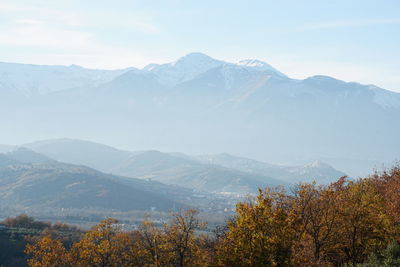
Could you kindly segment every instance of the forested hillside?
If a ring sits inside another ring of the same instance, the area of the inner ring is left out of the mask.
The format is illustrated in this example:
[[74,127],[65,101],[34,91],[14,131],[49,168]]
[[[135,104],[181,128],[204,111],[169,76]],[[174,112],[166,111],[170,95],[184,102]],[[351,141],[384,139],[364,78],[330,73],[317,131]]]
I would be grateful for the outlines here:
[[[172,214],[169,221],[159,224],[153,223],[150,218],[144,220],[138,229],[131,231],[125,231],[116,219],[105,219],[71,244],[59,236],[45,231],[28,241],[25,251],[29,256],[28,262],[29,266],[399,266],[400,258],[400,203],[398,195],[400,187],[400,166],[387,171],[373,174],[366,178],[355,181],[349,181],[344,177],[329,185],[319,186],[313,183],[299,184],[291,193],[279,188],[260,189],[257,197],[237,204],[236,214],[224,225],[211,229],[199,219],[197,210],[187,210]],[[12,219],[4,222],[9,226]]]

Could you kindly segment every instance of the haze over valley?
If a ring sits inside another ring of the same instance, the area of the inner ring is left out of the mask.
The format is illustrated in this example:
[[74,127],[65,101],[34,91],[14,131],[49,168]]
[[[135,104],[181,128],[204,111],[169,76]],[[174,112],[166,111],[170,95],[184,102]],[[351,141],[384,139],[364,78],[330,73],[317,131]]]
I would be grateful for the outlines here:
[[113,1],[37,0],[0,0],[0,267],[89,267],[230,267],[234,266],[343,267],[400,266],[400,0],[276,1],[269,0],[241,1],[175,1],[117,0]]
[[[313,76],[303,80],[293,79],[266,63],[258,60],[244,60],[234,63],[218,60],[201,53],[191,53],[170,63],[160,64],[150,64],[142,69],[130,68],[118,70],[94,70],[76,66],[48,66],[7,63],[0,63],[0,123],[10,130],[0,132],[0,139],[4,145],[18,145],[46,139],[68,138],[89,140],[107,144],[131,151],[149,150],[174,151],[194,155],[226,153],[279,165],[300,166],[316,161],[324,162],[355,178],[370,173],[373,169],[391,165],[399,157],[397,137],[400,133],[398,119],[400,115],[400,94],[370,85],[364,85],[354,82],[344,82],[328,76]],[[118,170],[124,175],[126,171]]]
[[302,166],[287,166],[275,165],[226,154],[191,156],[180,153],[165,153],[158,151],[142,151],[132,152],[124,151],[100,144],[87,141],[68,139],[56,139],[31,143],[16,147],[3,147],[3,152],[0,156],[0,195],[1,203],[0,208],[4,214],[12,214],[29,210],[43,216],[59,216],[94,213],[118,211],[124,213],[134,210],[166,212],[170,210],[178,210],[185,207],[196,207],[205,212],[225,212],[233,210],[235,202],[257,192],[259,188],[281,186],[289,189],[299,182],[311,182],[316,179],[319,183],[327,184],[346,174],[335,169],[321,162],[315,162]]

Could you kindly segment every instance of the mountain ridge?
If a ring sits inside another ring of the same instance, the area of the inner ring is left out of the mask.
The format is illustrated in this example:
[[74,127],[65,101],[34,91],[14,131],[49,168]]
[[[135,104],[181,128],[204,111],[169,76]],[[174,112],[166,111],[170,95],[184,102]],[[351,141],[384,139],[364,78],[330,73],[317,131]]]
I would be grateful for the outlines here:
[[[110,80],[129,71],[145,74],[146,73],[157,73],[160,67],[161,69],[170,67],[175,68],[180,65],[185,65],[180,71],[185,71],[185,68],[200,65],[200,67],[198,71],[186,78],[178,79],[179,83],[193,78],[215,67],[218,67],[224,65],[233,65],[251,69],[256,69],[259,71],[271,71],[284,77],[289,78],[288,76],[273,67],[269,64],[258,59],[243,59],[236,62],[229,62],[213,58],[201,52],[193,52],[183,56],[176,60],[168,63],[160,63],[162,64],[152,63],[147,65],[142,68],[129,67],[120,69],[113,69],[109,70],[96,68],[88,68],[73,64],[69,65],[49,65],[43,64],[43,65],[23,63],[5,62],[0,62],[0,71],[3,70],[3,76],[0,76],[0,80],[7,78],[4,74],[6,66],[12,69],[15,67],[28,68],[35,68],[39,69],[44,68],[49,68],[71,70],[82,70],[90,72],[98,72],[99,74],[116,73],[116,75],[112,75]],[[341,81],[340,80],[327,75],[313,75],[300,80],[306,80],[318,77],[324,77]],[[384,90],[396,93],[400,92],[384,89],[372,84],[368,84],[364,86],[372,86]],[[355,83],[351,81],[350,83]]]
[[175,201],[170,193],[176,191],[180,195],[179,190],[154,182],[130,178],[128,183],[125,178],[103,173],[82,165],[76,165],[59,162],[51,159],[43,161],[44,156],[25,149],[19,149],[17,159],[14,153],[0,154],[0,195],[1,203],[0,208],[33,209],[49,208],[56,209],[89,209],[126,211],[135,210],[150,210],[154,208],[165,211],[184,205]]
[[[201,54],[194,54],[181,61],[151,66],[144,70],[128,70],[103,83],[81,83],[81,87],[59,91],[60,88],[70,88],[75,76],[56,76],[50,72],[31,83],[7,87],[8,83],[6,77],[0,73],[0,123],[8,126],[9,130],[0,132],[0,139],[9,141],[47,139],[60,136],[72,136],[80,138],[103,140],[108,144],[117,140],[120,147],[155,148],[165,151],[183,151],[189,154],[212,154],[224,151],[237,155],[246,155],[269,162],[287,162],[291,165],[297,164],[295,159],[346,158],[364,161],[367,167],[361,173],[368,173],[373,167],[366,162],[388,163],[400,158],[398,150],[394,145],[400,132],[398,121],[400,114],[400,94],[371,85],[340,81],[331,77],[319,75],[300,80],[280,75],[277,71],[258,61],[243,61],[242,65],[216,60]],[[32,94],[23,97],[15,92],[29,88],[33,89]],[[357,177],[361,172],[351,168],[342,170]],[[57,87],[51,89],[48,94],[42,94],[51,83],[56,83]],[[63,85],[60,77],[68,78],[68,82]],[[31,76],[23,75],[22,83]]]
[[[69,139],[66,148],[64,139],[59,140],[55,139],[23,145],[45,155],[52,156],[61,161],[76,164],[83,164],[116,175],[146,179],[152,179],[163,183],[183,186],[193,189],[214,192],[228,191],[227,188],[236,189],[235,193],[247,193],[256,192],[259,187],[280,185],[285,186],[302,181],[310,181],[314,179],[318,182],[329,183],[346,174],[336,170],[326,164],[298,166],[278,166],[246,158],[224,154],[205,156],[192,156],[181,153],[168,153],[152,150],[131,152],[116,149],[97,143],[89,142],[85,145],[80,146],[75,144],[83,144],[87,141]],[[86,158],[100,158],[102,163],[90,162]],[[107,166],[103,162],[115,162]],[[251,168],[245,168],[244,165],[251,166]],[[208,158],[215,158],[214,162]],[[324,171],[328,166],[330,170]],[[119,156],[114,155],[119,152]],[[80,148],[85,146],[87,149]],[[80,155],[76,156],[79,151]]]

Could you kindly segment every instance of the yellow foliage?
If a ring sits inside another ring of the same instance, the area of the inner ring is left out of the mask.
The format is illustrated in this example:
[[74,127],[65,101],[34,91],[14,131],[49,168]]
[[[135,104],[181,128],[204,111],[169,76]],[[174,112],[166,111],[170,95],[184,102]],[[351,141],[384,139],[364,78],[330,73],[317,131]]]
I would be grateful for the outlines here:
[[61,242],[61,241],[57,240],[53,240],[50,236],[44,236],[38,240],[33,244],[28,244],[24,252],[33,256],[28,261],[29,266],[36,267],[41,267],[45,266],[50,267],[59,267],[70,266],[70,259],[68,254]]
[[31,256],[27,263],[33,267],[46,266],[83,266],[123,267],[132,266],[155,267],[178,267],[263,266],[332,266],[355,265],[364,261],[372,253],[384,248],[395,239],[400,240],[400,172],[398,167],[389,172],[356,181],[347,181],[344,176],[336,182],[326,186],[318,186],[314,183],[308,184],[299,184],[290,195],[280,188],[260,190],[257,197],[237,204],[235,216],[216,234],[199,232],[205,228],[205,224],[198,219],[198,212],[194,209],[173,214],[170,221],[164,225],[158,226],[146,219],[137,231],[123,232],[114,219],[106,219],[94,227],[68,250],[63,245],[61,241],[46,235],[28,244],[25,251]]

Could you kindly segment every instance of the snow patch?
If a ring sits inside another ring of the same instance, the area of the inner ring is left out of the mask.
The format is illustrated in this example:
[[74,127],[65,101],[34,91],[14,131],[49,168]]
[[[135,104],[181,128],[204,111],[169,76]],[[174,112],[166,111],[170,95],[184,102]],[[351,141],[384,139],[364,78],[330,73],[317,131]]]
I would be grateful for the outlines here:
[[377,104],[385,108],[400,108],[400,93],[397,93],[382,89],[378,87],[371,85],[370,84],[369,89],[373,92],[374,96],[374,100],[373,101]]

